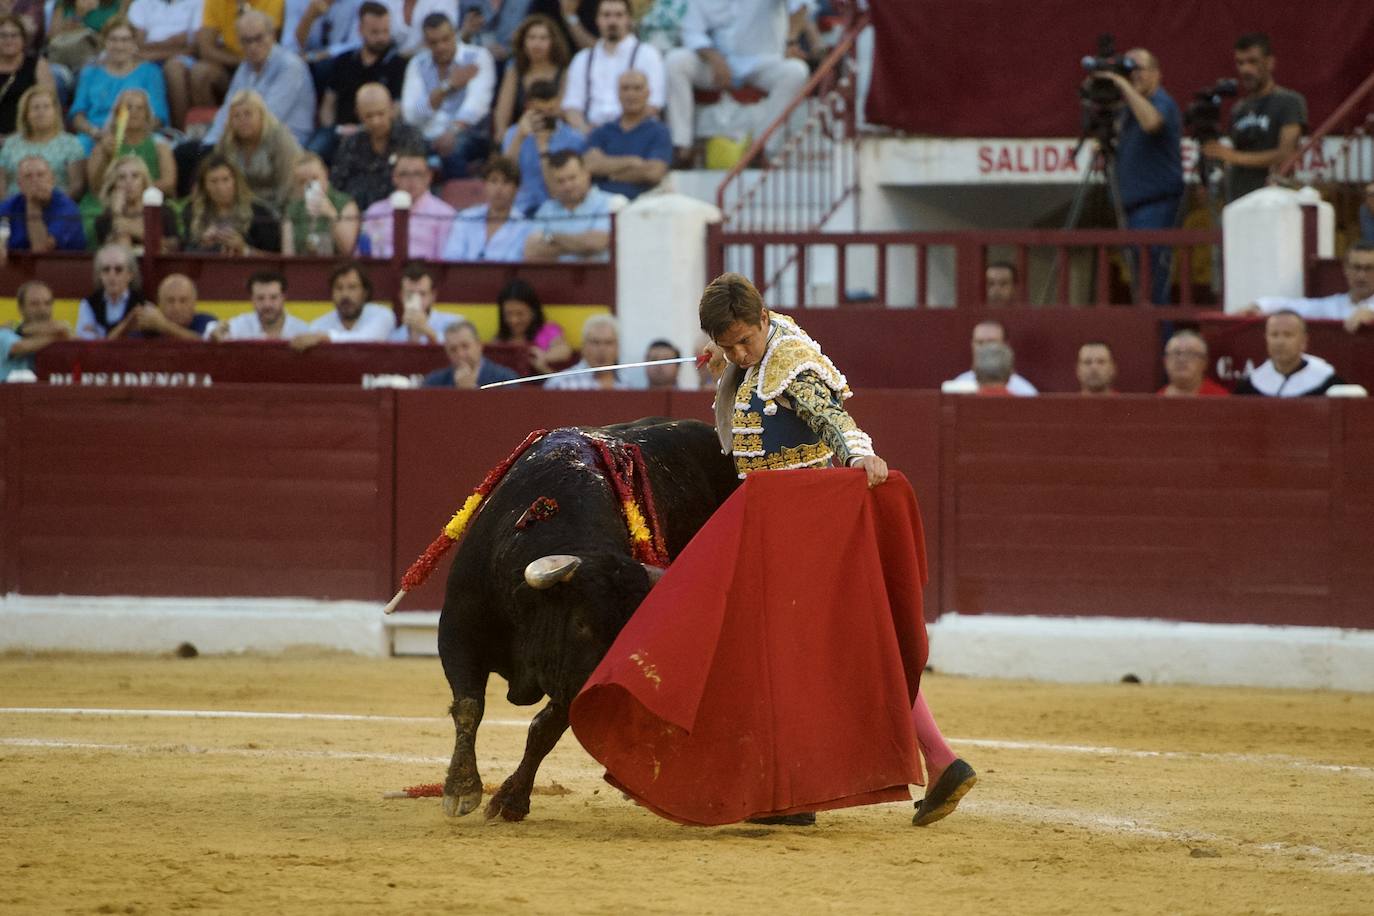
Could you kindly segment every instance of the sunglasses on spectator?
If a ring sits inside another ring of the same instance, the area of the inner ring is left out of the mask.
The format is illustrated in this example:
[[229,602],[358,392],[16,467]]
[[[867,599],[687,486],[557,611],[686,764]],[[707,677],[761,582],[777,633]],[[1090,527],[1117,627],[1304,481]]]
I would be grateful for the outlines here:
[[122,264],[109,264],[105,265],[101,265],[99,269],[100,273],[122,273],[127,270],[127,266]]

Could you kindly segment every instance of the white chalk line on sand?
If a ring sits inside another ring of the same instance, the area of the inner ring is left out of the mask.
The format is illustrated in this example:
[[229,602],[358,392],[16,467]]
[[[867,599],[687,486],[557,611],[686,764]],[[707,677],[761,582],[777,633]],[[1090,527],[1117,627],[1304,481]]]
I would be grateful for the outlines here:
[[[997,750],[1017,750],[1150,759],[1207,760],[1267,766],[1277,765],[1295,769],[1352,775],[1369,778],[1374,777],[1374,767],[1322,763],[1288,755],[1213,752],[1166,751],[1043,742],[968,738],[947,738],[952,744]],[[144,709],[132,708],[9,707],[0,707],[0,715],[52,715],[106,717],[277,720],[297,721],[382,722],[413,724],[432,724],[451,721],[445,717],[429,717],[326,713],[217,710]],[[517,718],[484,718],[484,726],[527,728],[530,720]]]
[[[1246,844],[1234,838],[1203,831],[1168,829],[1135,819],[1081,810],[975,798],[964,801],[963,809],[969,813],[1008,820],[1030,821],[1041,824],[1074,826],[1100,833],[1123,835],[1182,843],[1223,845],[1241,850],[1251,849],[1282,858],[1311,863],[1318,868],[1335,872],[1374,875],[1374,856],[1359,853],[1335,851],[1312,845],[1283,843]],[[448,758],[370,752],[318,751],[254,748],[208,748],[185,744],[138,745],[29,738],[0,738],[0,747],[37,750],[66,750],[142,754],[174,754],[292,759],[319,759],[433,765],[447,765]]]

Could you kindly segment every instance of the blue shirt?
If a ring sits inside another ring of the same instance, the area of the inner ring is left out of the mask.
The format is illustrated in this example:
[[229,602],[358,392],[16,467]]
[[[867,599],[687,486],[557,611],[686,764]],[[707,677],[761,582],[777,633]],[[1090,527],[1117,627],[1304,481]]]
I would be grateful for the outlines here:
[[[480,364],[476,382],[479,387],[496,382],[512,380],[518,377],[518,373],[507,367],[482,358]],[[422,387],[455,387],[453,376],[453,367],[449,366],[434,371],[426,375],[422,383]]]
[[[57,250],[83,251],[87,247],[79,209],[76,203],[61,190],[54,190],[50,201],[43,211],[43,221],[55,242]],[[0,217],[8,218],[11,230],[8,249],[12,251],[31,249],[26,217],[26,202],[23,194],[17,194],[0,203]]]
[[[535,221],[543,224],[536,227],[538,231],[547,231],[557,234],[573,234],[591,231],[609,232],[611,227],[611,206],[614,196],[593,186],[580,204],[570,211],[555,199],[546,200],[539,208],[535,215]],[[559,261],[578,262],[588,260],[609,261],[609,252],[603,252],[598,255],[584,257],[571,253],[560,256]]]
[[1180,113],[1176,104],[1162,87],[1148,97],[1162,117],[1164,122],[1155,134],[1145,133],[1128,107],[1122,120],[1117,149],[1117,171],[1122,208],[1128,210],[1137,206],[1183,195],[1184,187],[1180,147],[1182,127]]
[[[654,118],[646,118],[628,132],[622,129],[618,119],[606,123],[592,131],[587,138],[588,149],[598,149],[608,156],[634,156],[646,159],[655,159],[671,164],[673,150],[670,132],[666,125]],[[596,185],[609,193],[618,193],[632,199],[652,186],[598,177]]]
[[442,260],[458,261],[518,262],[524,260],[524,244],[534,225],[513,208],[508,218],[489,239],[486,222],[488,206],[483,204],[461,210],[454,222],[441,255]]
[[35,367],[34,353],[24,356],[10,357],[10,349],[23,338],[16,330],[0,327],[0,381],[5,381],[12,371],[24,369],[33,371]]
[[[130,73],[120,77],[113,76],[96,63],[81,69],[74,100],[67,117],[72,118],[82,113],[96,127],[105,127],[111,116],[115,102],[120,93],[128,89],[142,89],[146,91],[153,116],[164,126],[170,121],[165,81],[160,66],[148,61],[140,62]],[[93,141],[86,133],[78,136],[86,152],[91,153]]]
[[255,71],[246,61],[237,68],[225,96],[225,100],[203,140],[205,145],[215,145],[221,137],[225,129],[230,102],[241,89],[253,89],[262,95],[267,107],[291,132],[303,146],[307,143],[314,130],[316,99],[313,81],[308,67],[298,56],[280,45],[275,45],[260,71]]
[[[533,214],[549,197],[542,173],[540,153],[534,137],[527,136],[520,147],[517,158],[521,176],[521,182],[514,201],[514,208],[526,214]],[[587,146],[586,138],[576,130],[560,119],[550,139],[547,152],[551,154],[566,149],[581,153]],[[518,129],[518,124],[512,124],[507,130],[502,142],[503,149],[510,143]]]

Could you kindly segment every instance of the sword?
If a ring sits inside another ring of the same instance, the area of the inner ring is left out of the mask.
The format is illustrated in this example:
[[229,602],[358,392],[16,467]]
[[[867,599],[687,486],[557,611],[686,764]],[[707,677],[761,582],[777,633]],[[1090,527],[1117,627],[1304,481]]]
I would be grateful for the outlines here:
[[647,361],[643,361],[577,369],[570,369],[538,375],[491,383],[479,387],[483,390],[492,388],[545,380],[549,378],[625,369],[694,362],[699,367],[709,360],[709,354]]

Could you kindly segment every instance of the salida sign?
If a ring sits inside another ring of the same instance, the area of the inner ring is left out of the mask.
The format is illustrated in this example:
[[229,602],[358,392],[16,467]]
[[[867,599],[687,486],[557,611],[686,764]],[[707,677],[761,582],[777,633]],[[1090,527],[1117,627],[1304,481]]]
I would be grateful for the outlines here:
[[1079,175],[1079,166],[1074,154],[1075,148],[1073,143],[1046,142],[1041,143],[1007,142],[980,145],[977,152],[978,162],[978,175],[983,176],[1024,175]]

